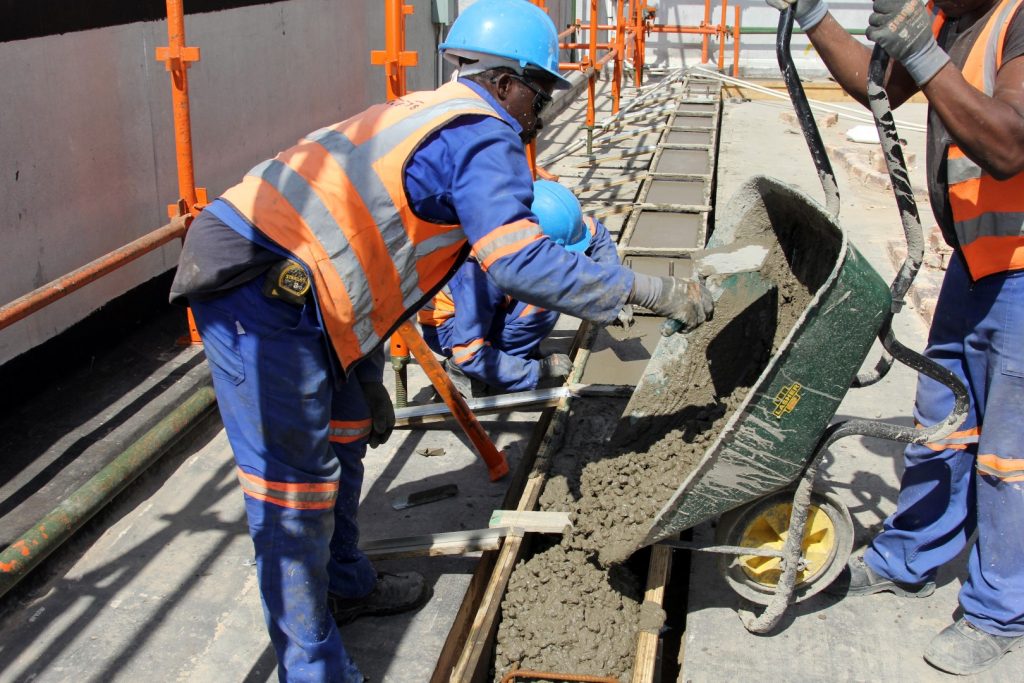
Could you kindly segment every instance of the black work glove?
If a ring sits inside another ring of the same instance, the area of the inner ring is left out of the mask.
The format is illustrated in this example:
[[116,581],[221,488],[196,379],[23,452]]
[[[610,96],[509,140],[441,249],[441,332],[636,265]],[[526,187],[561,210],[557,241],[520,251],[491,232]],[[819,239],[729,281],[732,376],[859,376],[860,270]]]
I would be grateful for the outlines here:
[[572,362],[567,355],[559,353],[555,353],[545,357],[539,361],[538,378],[541,381],[549,379],[564,379],[572,372],[573,366]]
[[371,448],[375,448],[388,440],[394,428],[395,422],[395,414],[393,404],[389,394],[382,382],[368,382],[361,385],[363,394],[369,409],[371,424],[371,429],[368,439],[368,444]]
[[634,285],[627,302],[643,306],[654,313],[668,318],[660,329],[663,336],[669,336],[677,332],[690,332],[711,317],[714,306],[712,297],[700,278],[679,278],[670,276],[656,277],[635,272]]
[[866,34],[868,38],[878,44],[894,59],[900,62],[919,86],[924,86],[951,58],[939,47],[932,33],[933,16],[919,0],[874,0]]

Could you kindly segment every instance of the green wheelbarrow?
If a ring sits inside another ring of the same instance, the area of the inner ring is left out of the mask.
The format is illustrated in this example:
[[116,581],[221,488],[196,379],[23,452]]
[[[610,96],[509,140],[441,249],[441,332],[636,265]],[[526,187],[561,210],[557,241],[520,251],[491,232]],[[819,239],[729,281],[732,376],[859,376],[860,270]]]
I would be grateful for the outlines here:
[[[749,601],[766,606],[761,615],[740,611],[746,629],[763,634],[775,628],[789,603],[812,596],[833,581],[845,566],[853,545],[853,525],[848,511],[837,498],[812,491],[821,456],[836,440],[853,435],[866,435],[909,443],[923,443],[943,438],[959,426],[967,414],[968,394],[957,378],[942,367],[903,346],[893,336],[891,322],[923,259],[922,231],[885,92],[881,85],[888,57],[877,46],[872,56],[868,93],[886,157],[908,244],[908,256],[892,284],[887,284],[848,240],[837,220],[839,198],[835,178],[790,55],[793,8],[781,15],[776,48],[779,62],[826,196],[825,207],[777,180],[762,176],[750,178],[728,205],[707,247],[714,248],[772,233],[795,277],[813,296],[714,441],[642,533],[621,553],[658,543],[721,554],[723,571],[730,586]],[[955,395],[955,407],[943,422],[924,430],[862,418],[832,422],[847,389],[876,383],[890,369],[893,358],[947,385]],[[684,334],[662,340],[638,385],[648,393],[666,386],[663,417],[670,420],[677,409],[668,393],[669,374],[658,358],[679,358],[665,347],[687,344]],[[718,517],[716,546],[708,547],[671,540],[683,531]],[[857,375],[877,337],[885,350],[874,370]],[[652,415],[639,417],[628,408],[620,430],[636,429],[638,421],[651,425]],[[730,288],[746,286],[741,279],[731,281]]]

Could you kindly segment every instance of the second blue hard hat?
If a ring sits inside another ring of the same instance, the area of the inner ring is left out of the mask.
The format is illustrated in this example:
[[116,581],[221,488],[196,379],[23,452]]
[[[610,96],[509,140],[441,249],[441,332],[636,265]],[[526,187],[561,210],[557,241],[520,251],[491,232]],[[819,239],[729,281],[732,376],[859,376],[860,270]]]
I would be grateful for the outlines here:
[[522,70],[530,68],[544,72],[554,80],[558,89],[568,88],[570,84],[559,72],[559,47],[557,31],[554,24],[545,11],[525,0],[479,0],[461,13],[451,27],[446,39],[438,48],[442,54],[450,50],[455,54],[469,56],[473,53],[496,56],[517,61]]
[[571,191],[558,183],[546,180],[536,180],[534,184],[534,197],[531,209],[538,219],[545,235],[568,250],[574,252],[583,252],[590,246],[591,234],[585,227],[580,203]]

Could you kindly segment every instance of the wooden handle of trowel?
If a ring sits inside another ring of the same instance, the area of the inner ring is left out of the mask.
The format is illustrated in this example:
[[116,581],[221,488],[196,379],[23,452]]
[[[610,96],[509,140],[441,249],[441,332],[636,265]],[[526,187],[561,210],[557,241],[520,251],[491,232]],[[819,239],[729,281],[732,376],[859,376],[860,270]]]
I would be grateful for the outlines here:
[[456,390],[446,372],[411,322],[405,321],[396,331],[400,335],[427,375],[433,385],[471,441],[479,454],[487,466],[490,478],[493,482],[503,477],[510,471],[504,453],[499,451],[486,433],[460,393]]

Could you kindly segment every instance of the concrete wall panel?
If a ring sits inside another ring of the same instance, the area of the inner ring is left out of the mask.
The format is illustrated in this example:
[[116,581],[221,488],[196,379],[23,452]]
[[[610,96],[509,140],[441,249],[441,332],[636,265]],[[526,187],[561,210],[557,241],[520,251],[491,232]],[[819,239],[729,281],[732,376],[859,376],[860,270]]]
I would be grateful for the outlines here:
[[[139,23],[4,43],[0,43],[0,91],[7,93],[0,118],[0,216],[5,246],[0,252],[0,305],[10,301],[166,223],[166,206],[178,197],[169,75],[154,58],[154,48],[168,44],[164,21]],[[239,179],[250,166],[286,147],[309,131],[343,119],[384,98],[384,69],[370,64],[370,50],[384,48],[383,3],[358,0],[294,0],[185,17],[187,44],[201,48],[203,58],[189,70],[196,181],[214,197]],[[178,246],[171,244],[0,332],[0,364],[58,334],[120,294],[175,266]],[[431,23],[430,0],[412,0],[416,13],[407,19],[407,49],[420,51],[420,66],[408,72],[411,89],[433,88],[436,81],[436,27]]]

